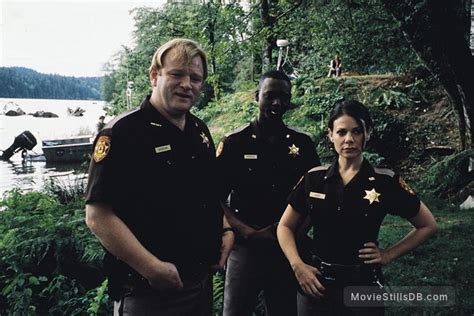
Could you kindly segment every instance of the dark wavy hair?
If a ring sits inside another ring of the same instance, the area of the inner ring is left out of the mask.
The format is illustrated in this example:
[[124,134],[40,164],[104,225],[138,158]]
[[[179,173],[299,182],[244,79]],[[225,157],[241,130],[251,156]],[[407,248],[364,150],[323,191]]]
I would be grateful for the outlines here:
[[333,125],[335,120],[344,115],[348,115],[355,119],[359,125],[365,128],[366,132],[370,132],[372,129],[374,124],[369,113],[368,108],[361,103],[357,101],[353,100],[344,100],[336,103],[331,111],[328,121],[328,126],[332,131]]

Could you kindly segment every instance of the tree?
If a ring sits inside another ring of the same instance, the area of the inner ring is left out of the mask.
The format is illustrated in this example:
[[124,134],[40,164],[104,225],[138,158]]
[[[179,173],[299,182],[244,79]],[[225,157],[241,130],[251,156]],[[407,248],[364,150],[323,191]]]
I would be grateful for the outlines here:
[[474,89],[472,89],[472,75],[474,71],[474,59],[469,48],[471,0],[444,1],[424,0],[406,0],[400,1],[382,0],[386,8],[400,22],[400,27],[410,44],[432,73],[444,87],[450,97],[453,108],[457,116],[462,150],[473,147],[473,118]]

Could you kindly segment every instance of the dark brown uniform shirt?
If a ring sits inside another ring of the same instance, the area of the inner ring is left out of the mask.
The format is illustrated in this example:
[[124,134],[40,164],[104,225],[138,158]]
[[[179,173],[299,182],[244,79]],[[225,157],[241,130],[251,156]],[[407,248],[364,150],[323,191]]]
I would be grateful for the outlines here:
[[421,202],[400,177],[392,171],[388,169],[373,168],[365,159],[360,171],[349,183],[344,186],[338,171],[338,165],[337,160],[333,165],[317,167],[308,172],[288,197],[288,201],[295,210],[303,215],[310,214],[312,221],[314,234],[312,248],[313,253],[327,262],[343,264],[359,264],[363,262],[358,258],[358,252],[366,242],[377,242],[379,230],[384,218],[388,213],[406,218],[411,218],[417,215]]
[[314,144],[309,136],[283,125],[280,132],[272,142],[262,138],[256,120],[225,135],[218,149],[219,179],[222,199],[226,199],[230,191],[230,207],[236,210],[236,216],[245,223],[255,228],[262,228],[279,221],[287,205],[286,198],[300,177],[308,170],[320,164]]
[[[160,259],[175,263],[178,267],[191,266],[204,263],[210,265],[218,261],[222,234],[222,212],[216,191],[215,148],[207,126],[201,120],[190,114],[186,115],[186,128],[182,131],[165,119],[149,102],[149,96],[143,102],[140,108],[121,115],[106,125],[95,140],[95,148],[89,171],[89,179],[86,196],[86,203],[105,203],[111,206],[113,210],[124,222],[143,245]],[[117,268],[120,262],[108,256],[111,271]]]

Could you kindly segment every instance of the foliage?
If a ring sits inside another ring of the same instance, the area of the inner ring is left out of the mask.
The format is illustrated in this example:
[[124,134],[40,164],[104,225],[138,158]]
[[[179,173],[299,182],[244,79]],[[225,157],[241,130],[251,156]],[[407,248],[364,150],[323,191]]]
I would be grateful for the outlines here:
[[220,315],[223,308],[224,288],[224,275],[219,273],[213,276],[213,315]]
[[474,158],[474,149],[471,149],[449,156],[433,165],[423,176],[417,188],[422,192],[428,192],[433,195],[440,198],[453,197],[463,188],[474,181],[474,176],[473,171],[468,171],[469,160]]
[[[67,204],[72,203],[81,199],[85,195],[86,183],[87,178],[82,174],[73,174],[66,177],[50,178],[45,184],[43,190],[47,194],[54,197],[62,204]],[[83,172],[87,171],[83,168],[86,166],[82,165]]]
[[[326,75],[329,61],[337,50],[342,55],[344,71],[364,73],[383,72],[402,72],[419,62],[409,48],[392,17],[386,13],[379,2],[366,0],[357,2],[333,1],[305,1],[304,2],[280,1],[268,1],[268,21],[262,21],[264,17],[260,15],[265,1],[250,2],[245,10],[236,2],[207,1],[203,2],[187,1],[179,5],[170,3],[158,9],[140,8],[134,11],[136,47],[132,48],[125,47],[118,54],[113,66],[108,64],[108,75],[103,78],[103,94],[106,100],[113,102],[115,114],[126,110],[125,97],[126,81],[135,81],[133,103],[137,105],[150,90],[147,69],[155,49],[171,38],[180,37],[192,38],[200,43],[209,55],[209,77],[198,108],[206,106],[209,101],[217,101],[226,94],[238,91],[245,91],[252,86],[261,73],[268,68],[273,68],[277,57],[276,38],[287,38],[290,43],[288,56],[283,67],[286,72],[309,78],[319,78]],[[268,49],[272,52],[270,64],[265,66],[262,59]],[[387,96],[387,100],[397,100],[395,96]],[[301,27],[301,21],[305,21],[305,28]]]
[[[300,74],[304,73],[315,78],[326,76],[329,62],[336,52],[342,56],[343,72],[356,72],[365,74],[391,72],[400,73],[418,62],[414,53],[410,50],[397,25],[393,19],[385,10],[379,1],[304,1],[302,5],[294,11],[280,19],[272,29],[275,38],[285,38],[290,40],[290,46],[291,66],[296,69]],[[302,21],[305,27],[301,27]]]
[[471,123],[474,119],[474,112],[472,108],[474,97],[472,86],[472,74],[474,70],[474,62],[470,45],[472,14],[472,0],[464,0],[451,2],[421,1],[393,1],[381,0],[385,7],[397,20],[400,28],[412,48],[437,80],[441,83],[450,97],[452,107],[456,114],[460,139],[461,150],[473,148],[474,127]]
[[57,75],[39,73],[31,69],[20,67],[0,67],[0,97],[7,98],[21,98],[44,99],[92,100],[100,100],[100,85],[101,78],[97,77],[69,77]]
[[[325,164],[331,162],[335,156],[332,144],[329,143],[326,136],[328,115],[335,103],[343,99],[357,99],[370,94],[370,89],[361,93],[369,83],[361,79],[339,80],[331,78],[325,78],[314,80],[305,76],[293,80],[292,99],[294,108],[285,114],[284,119],[288,125],[296,127],[309,134],[317,144],[317,150],[321,159]],[[393,108],[386,106],[379,106],[368,103],[372,117],[375,123],[365,156],[374,164],[393,167],[402,161],[410,154],[407,137],[407,123],[392,112]],[[237,127],[242,125],[256,117],[258,112],[258,105],[253,101],[255,89],[227,96],[216,102],[212,102],[206,107],[195,113],[208,124],[215,141],[219,140],[224,134]],[[419,92],[415,95],[413,86],[406,88],[400,85],[400,91],[408,90],[409,103],[400,103],[400,108],[407,108],[415,99],[420,100],[426,99],[426,95]],[[388,85],[386,90],[391,90]]]
[[63,205],[55,195],[36,192],[24,193],[14,190],[6,194],[0,202],[1,211],[0,216],[0,268],[3,272],[0,278],[0,310],[8,312],[8,315],[42,315],[48,313],[55,315],[79,315],[86,314],[88,309],[104,312],[108,307],[101,302],[107,301],[99,288],[104,278],[99,270],[104,252],[96,239],[84,225],[84,203],[82,199],[70,200]]
[[[0,255],[0,269],[4,271],[0,277],[0,311],[6,315],[104,315],[111,313],[111,301],[107,293],[107,280],[99,273],[104,253],[97,240],[84,224],[84,201],[76,195],[65,192],[58,192],[59,186],[57,182],[49,185],[44,193],[35,192],[25,193],[15,190],[8,192],[0,202]],[[224,285],[223,275],[217,273],[213,278],[213,315],[219,315],[222,309]],[[83,188],[71,186],[64,189],[74,192],[80,192]],[[64,203],[59,202],[65,197],[76,197],[76,199],[66,199]]]
[[385,163],[389,166],[392,166],[396,164],[401,160],[406,157],[406,123],[396,116],[391,113],[377,107],[371,107],[370,110],[372,118],[374,122],[374,128],[367,146],[369,151],[375,152],[384,158]]
[[135,24],[136,28],[134,34],[137,45],[133,48],[124,47],[117,57],[117,65],[110,70],[103,85],[104,93],[115,106],[115,113],[120,113],[126,109],[125,98],[126,81],[134,81],[133,104],[137,105],[150,90],[150,86],[148,78],[148,68],[154,52],[160,45],[173,38],[180,37],[190,38],[200,43],[208,54],[209,74],[207,85],[203,90],[202,104],[206,104],[210,99],[219,98],[222,92],[231,90],[234,68],[242,57],[241,50],[248,45],[240,45],[239,41],[244,35],[246,24],[242,19],[245,14],[239,4],[233,3],[224,5],[219,1],[208,1],[207,3],[199,4],[191,2],[180,5],[167,4],[162,9],[139,8],[134,11]]
[[258,106],[254,100],[254,91],[251,90],[224,97],[218,101],[212,102],[206,107],[200,110],[195,111],[195,114],[207,123],[209,127],[214,140],[215,141],[219,140],[229,131],[242,125],[256,117],[258,110]]
[[385,158],[381,156],[377,153],[365,151],[363,154],[364,158],[368,160],[368,162],[374,166],[380,166],[384,164]]

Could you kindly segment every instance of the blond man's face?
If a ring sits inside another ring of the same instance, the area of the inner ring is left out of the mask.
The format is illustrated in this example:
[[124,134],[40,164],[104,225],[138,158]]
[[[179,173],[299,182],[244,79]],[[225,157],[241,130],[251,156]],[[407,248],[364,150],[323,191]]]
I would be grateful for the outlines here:
[[176,55],[173,48],[164,55],[161,70],[152,70],[150,77],[153,87],[154,105],[160,107],[171,115],[179,115],[187,112],[197,100],[204,83],[204,71],[201,57],[195,56],[188,65],[183,61],[179,60]]

